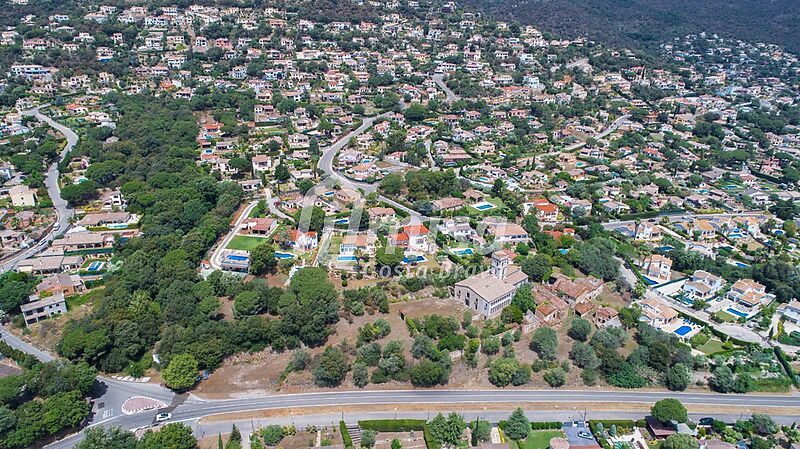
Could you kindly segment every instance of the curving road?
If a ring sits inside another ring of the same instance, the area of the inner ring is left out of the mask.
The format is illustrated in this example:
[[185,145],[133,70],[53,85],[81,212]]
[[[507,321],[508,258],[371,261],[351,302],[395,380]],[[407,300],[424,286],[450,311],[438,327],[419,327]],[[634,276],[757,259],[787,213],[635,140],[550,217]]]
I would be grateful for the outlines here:
[[[372,183],[356,182],[337,172],[333,166],[333,160],[338,152],[340,151],[354,138],[370,129],[377,120],[387,117],[392,112],[388,112],[372,117],[365,117],[361,125],[322,150],[322,155],[318,162],[318,168],[322,170],[328,178],[337,182],[344,188],[355,190],[361,190],[366,194],[376,192],[378,188],[378,183]],[[409,214],[411,218],[411,223],[420,223],[430,218],[404,205],[381,195],[377,199],[381,202],[402,210]]]
[[460,96],[456,95],[446,84],[444,81],[444,74],[435,74],[431,77],[437,85],[445,94],[447,103],[452,103],[456,101],[460,100]]
[[45,175],[45,184],[57,215],[58,230],[53,229],[34,245],[27,249],[16,254],[3,262],[0,266],[0,273],[16,268],[19,262],[36,254],[45,248],[49,242],[53,240],[57,234],[65,232],[68,228],[70,219],[74,215],[74,211],[62,197],[60,193],[58,164],[64,160],[77,143],[79,139],[77,134],[69,128],[53,120],[49,117],[41,113],[40,109],[49,105],[42,105],[33,109],[19,112],[25,116],[32,116],[60,132],[65,136],[67,143],[59,156],[58,161],[51,163]]

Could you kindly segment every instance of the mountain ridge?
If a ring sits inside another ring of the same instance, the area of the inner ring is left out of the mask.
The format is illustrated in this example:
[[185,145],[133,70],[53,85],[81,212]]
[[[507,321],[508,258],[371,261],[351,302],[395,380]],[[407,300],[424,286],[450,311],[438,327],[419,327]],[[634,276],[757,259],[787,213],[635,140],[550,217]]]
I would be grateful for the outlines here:
[[749,41],[775,43],[795,52],[800,50],[800,3],[795,0],[707,0],[703,2],[690,0],[465,0],[465,4],[476,7],[500,20],[515,21],[540,27],[544,31],[567,37],[585,36],[591,39],[618,44],[630,44],[647,45],[692,33],[708,32]]

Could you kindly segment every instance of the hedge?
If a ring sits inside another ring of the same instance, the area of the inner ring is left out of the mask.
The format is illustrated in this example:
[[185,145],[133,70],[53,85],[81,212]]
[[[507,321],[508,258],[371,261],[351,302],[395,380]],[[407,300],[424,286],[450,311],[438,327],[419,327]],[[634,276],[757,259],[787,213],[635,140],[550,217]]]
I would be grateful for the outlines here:
[[343,441],[346,448],[354,448],[353,442],[346,425],[345,421],[341,420],[339,424],[340,429]]
[[779,361],[795,387],[800,387],[800,380],[789,363],[784,353],[780,347],[775,347],[774,352]]
[[563,426],[563,422],[530,422],[531,430],[560,430]]
[[404,432],[425,430],[426,420],[410,419],[386,419],[382,420],[364,420],[357,422],[362,429],[373,430],[379,432]]
[[431,434],[427,425],[425,425],[423,429],[423,435],[427,449],[441,449],[440,445],[435,440]]

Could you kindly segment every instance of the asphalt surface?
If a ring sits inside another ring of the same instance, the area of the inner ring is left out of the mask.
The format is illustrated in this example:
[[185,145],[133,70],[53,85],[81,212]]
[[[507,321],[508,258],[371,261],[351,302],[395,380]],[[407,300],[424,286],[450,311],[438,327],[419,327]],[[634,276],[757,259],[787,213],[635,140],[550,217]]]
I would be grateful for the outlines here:
[[[397,404],[458,404],[458,411],[462,413],[470,412],[489,417],[481,404],[492,403],[507,403],[509,411],[524,402],[549,403],[562,407],[567,416],[580,414],[573,404],[602,403],[652,404],[666,397],[673,397],[688,405],[719,406],[720,415],[711,415],[730,420],[738,419],[743,415],[731,413],[725,409],[732,406],[757,407],[800,407],[800,395],[728,395],[712,393],[691,393],[636,391],[607,391],[595,390],[581,391],[559,390],[497,390],[475,391],[447,390],[407,390],[403,391],[344,391],[298,394],[272,395],[256,398],[207,401],[192,397],[171,409],[172,421],[184,422],[201,432],[223,431],[230,428],[231,422],[207,426],[196,423],[199,418],[217,414],[244,412],[258,410],[314,407],[321,406],[335,407],[340,406],[383,405],[390,414]],[[156,411],[132,415],[121,415],[92,425],[118,426],[129,429],[141,428],[151,425]],[[82,436],[78,434],[49,446],[56,449],[72,447]],[[285,423],[295,420],[308,424],[313,422],[300,416],[292,415],[277,421]],[[797,415],[779,415],[775,418],[787,423],[793,422]],[[358,419],[367,413],[348,414],[349,419]],[[541,414],[542,419],[559,412],[531,412]],[[509,413],[493,412],[498,420],[504,418]],[[593,416],[609,416],[608,412],[592,412]],[[641,413],[631,413],[624,416],[641,417]]]
[[66,137],[67,143],[59,156],[59,161],[51,164],[45,174],[45,184],[57,215],[58,230],[54,229],[46,235],[36,244],[4,261],[0,268],[0,272],[12,270],[17,266],[19,262],[41,252],[55,236],[66,231],[69,225],[69,220],[75,213],[60,195],[58,163],[66,158],[71,149],[76,145],[79,139],[76,133],[69,128],[53,120],[40,112],[40,108],[48,106],[44,105],[20,113],[26,116],[32,116],[62,133]]
[[453,92],[446,84],[444,81],[444,74],[434,74],[432,77],[433,80],[441,90],[445,93],[446,97],[446,102],[451,103],[460,100],[460,97]]

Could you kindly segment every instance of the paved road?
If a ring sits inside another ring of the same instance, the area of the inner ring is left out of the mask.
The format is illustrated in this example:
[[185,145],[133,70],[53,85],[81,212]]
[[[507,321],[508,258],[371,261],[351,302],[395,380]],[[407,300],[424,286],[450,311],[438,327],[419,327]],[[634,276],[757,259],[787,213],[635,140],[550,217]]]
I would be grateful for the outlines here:
[[[689,212],[685,213],[664,212],[651,219],[659,222],[662,217],[667,217],[670,222],[676,222],[691,219],[704,219],[725,218],[748,217],[761,217],[765,216],[765,212],[747,212],[731,214],[726,213],[718,214],[698,214]],[[637,220],[616,220],[602,223],[602,226],[606,229],[612,229],[623,226],[635,224]],[[642,219],[641,221],[645,221],[648,219]]]
[[460,97],[453,92],[446,84],[444,81],[444,74],[435,74],[431,77],[439,88],[445,93],[446,97],[446,102],[451,103],[460,100]]
[[[243,440],[247,439],[248,435],[259,428],[272,424],[285,425],[292,423],[300,430],[309,426],[336,428],[341,418],[350,424],[362,420],[387,419],[426,419],[433,418],[436,413],[422,412],[389,412],[332,413],[325,413],[286,417],[255,420],[243,420],[232,422],[210,422],[206,423],[188,422],[193,428],[198,437],[230,432],[232,425],[235,424],[243,434]],[[529,410],[525,412],[529,420],[533,422],[558,421],[565,422],[597,419],[616,420],[636,420],[642,418],[642,413],[636,412],[599,412],[587,411],[565,407],[565,411],[541,411]],[[494,423],[507,419],[510,413],[506,411],[468,410],[458,410],[468,422],[478,418]],[[710,416],[726,422],[733,422],[742,418],[741,414],[724,413],[721,409],[720,413],[710,414],[700,414],[690,413],[689,417],[697,423],[701,418]],[[783,425],[792,425],[796,420],[797,416],[772,416],[777,423]],[[379,440],[384,437],[379,435]]]
[[14,335],[3,326],[0,326],[0,338],[13,348],[34,356],[39,360],[43,362],[47,362],[54,360],[54,356],[47,352],[39,349],[32,344],[22,340]]
[[280,218],[285,219],[292,219],[292,218],[277,208],[276,202],[280,201],[280,199],[272,196],[272,189],[266,186],[265,191],[266,200],[270,213]]
[[[608,127],[600,133],[593,137],[598,140],[604,138],[621,127],[625,123],[627,122],[631,115],[623,115],[617,119]],[[587,143],[585,141],[581,141],[568,146],[558,152],[559,154],[563,151],[571,151],[581,147]]]
[[38,120],[44,122],[64,135],[67,143],[59,156],[58,162],[52,163],[45,174],[45,184],[57,215],[58,230],[54,230],[47,234],[38,242],[30,248],[21,252],[6,260],[0,266],[0,273],[16,268],[19,262],[36,254],[45,248],[49,242],[53,240],[56,235],[67,230],[70,218],[75,214],[60,194],[58,163],[66,158],[71,149],[76,145],[79,139],[76,133],[69,128],[53,120],[39,111],[48,105],[43,105],[36,108],[21,112],[22,115],[34,117]]
[[[366,117],[359,127],[342,137],[332,144],[322,150],[322,155],[318,162],[318,166],[328,178],[337,182],[344,188],[355,190],[363,190],[365,194],[376,192],[378,188],[378,183],[367,183],[354,181],[339,173],[333,168],[333,161],[336,154],[340,151],[348,144],[350,140],[367,131],[378,120],[384,118],[390,114],[387,112],[374,117]],[[381,195],[377,199],[379,201],[404,211],[410,215],[412,222],[420,223],[430,218],[408,207]]]
[[[175,394],[170,390],[155,384],[125,382],[99,376],[92,390],[93,405],[92,414],[89,420],[89,427],[113,422],[125,428],[127,419],[137,416],[134,422],[145,421],[151,421],[155,412],[147,413],[140,415],[123,415],[122,410],[122,404],[128,399],[135,396],[142,396],[157,399],[167,404],[171,404],[175,399]],[[4,327],[0,325],[0,336],[4,342],[14,348],[35,356],[39,360],[45,363],[56,359],[53,355],[36,347],[30,343],[21,339],[10,332]],[[66,441],[66,445],[55,447],[72,447],[81,436],[74,436],[56,444]]]
[[[297,408],[321,406],[374,405],[384,405],[390,412],[395,404],[461,404],[461,411],[471,408],[462,404],[474,404],[474,410],[479,411],[484,403],[507,403],[510,410],[518,404],[532,402],[543,402],[557,404],[569,411],[577,403],[622,403],[651,404],[666,397],[675,397],[685,404],[719,406],[720,411],[725,413],[725,407],[732,406],[761,407],[800,407],[800,395],[727,395],[711,393],[692,393],[629,391],[601,391],[597,390],[581,391],[559,390],[497,390],[475,391],[445,390],[406,390],[402,391],[345,391],[299,394],[277,395],[243,399],[207,401],[192,397],[172,409],[172,421],[191,422],[209,415],[267,409]],[[155,412],[126,416],[120,416],[102,423],[132,429],[149,425]],[[58,449],[72,447],[81,435],[76,435],[51,446]]]

